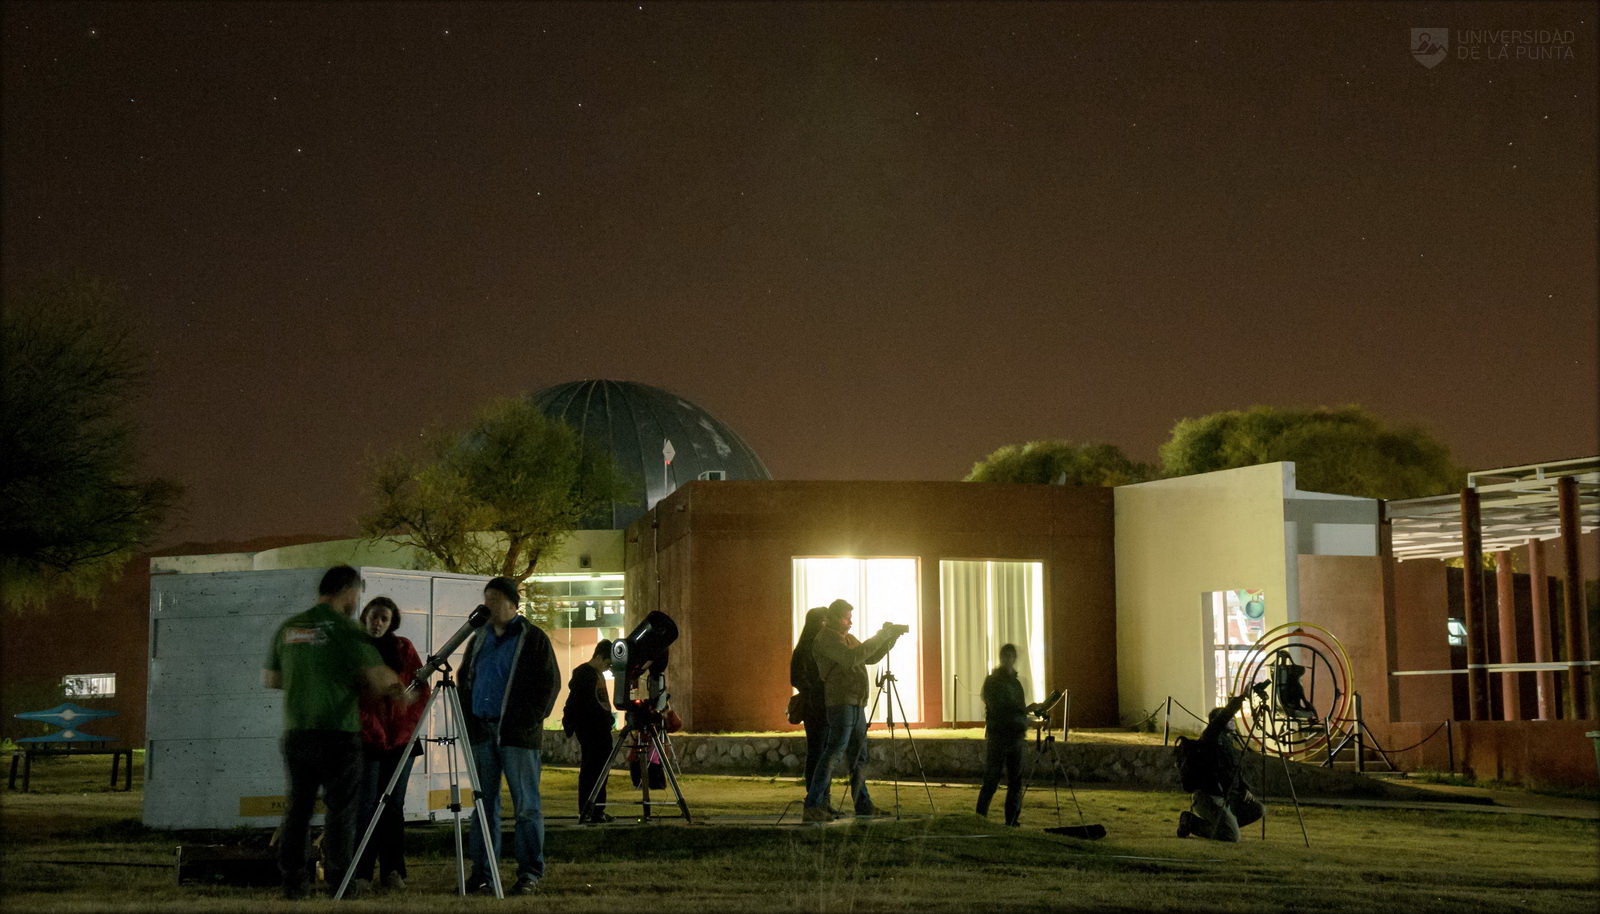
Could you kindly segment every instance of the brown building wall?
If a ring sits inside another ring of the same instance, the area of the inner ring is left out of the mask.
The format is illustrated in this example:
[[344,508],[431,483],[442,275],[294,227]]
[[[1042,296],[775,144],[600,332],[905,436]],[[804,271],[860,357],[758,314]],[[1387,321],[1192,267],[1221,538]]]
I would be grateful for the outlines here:
[[782,728],[789,693],[788,662],[792,644],[792,558],[803,556],[893,556],[919,559],[921,683],[901,682],[902,690],[919,689],[926,726],[944,723],[938,565],[941,559],[1029,560],[1045,562],[1046,682],[1072,690],[1075,724],[1104,725],[1116,723],[1115,614],[1111,490],[953,483],[807,482],[727,482],[686,484],[630,528],[627,534],[627,603],[631,622],[659,606],[679,621],[681,635],[673,653],[669,684],[687,727],[702,731]]
[[1298,562],[1300,620],[1327,628],[1342,644],[1352,663],[1351,689],[1362,696],[1363,718],[1383,739],[1382,731],[1389,721],[1389,692],[1392,687],[1387,654],[1388,644],[1383,595],[1383,559],[1365,556],[1332,556],[1300,555]]
[[87,731],[142,748],[145,737],[148,673],[149,606],[149,571],[151,555],[181,555],[248,552],[337,538],[330,536],[299,535],[262,538],[243,542],[187,543],[140,555],[127,563],[120,577],[93,598],[57,597],[36,608],[0,607],[0,716],[6,736],[32,736],[55,731],[11,717],[16,713],[46,709],[62,703],[61,677],[84,673],[116,673],[116,696],[108,699],[73,699],[80,706],[117,712],[118,716],[88,724]]
[[70,700],[82,707],[116,712],[119,716],[87,723],[85,731],[141,748],[144,740],[147,674],[149,559],[142,555],[128,563],[120,577],[93,599],[58,597],[37,608],[5,607],[0,613],[0,663],[4,732],[8,737],[46,735],[56,729],[13,718],[16,713],[49,709],[65,701],[60,683],[64,676],[87,673],[115,673],[116,696],[103,699],[75,698]]

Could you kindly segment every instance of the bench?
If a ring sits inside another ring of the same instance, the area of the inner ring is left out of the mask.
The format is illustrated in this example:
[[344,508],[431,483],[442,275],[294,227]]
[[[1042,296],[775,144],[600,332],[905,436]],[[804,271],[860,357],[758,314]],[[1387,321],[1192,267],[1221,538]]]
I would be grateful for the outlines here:
[[27,712],[14,715],[19,718],[41,722],[60,728],[58,733],[16,740],[23,746],[12,753],[8,784],[8,790],[15,790],[20,763],[24,793],[30,791],[32,761],[36,756],[111,755],[110,787],[116,788],[120,773],[123,781],[122,791],[131,790],[133,763],[133,748],[106,747],[115,740],[82,732],[78,728],[81,722],[114,717],[118,712],[86,709],[69,702],[45,711]]

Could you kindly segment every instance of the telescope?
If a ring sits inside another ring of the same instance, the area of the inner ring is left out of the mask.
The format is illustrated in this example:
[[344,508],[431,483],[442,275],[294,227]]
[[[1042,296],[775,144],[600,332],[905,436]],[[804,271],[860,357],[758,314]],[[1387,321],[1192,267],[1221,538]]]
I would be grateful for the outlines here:
[[440,669],[446,665],[449,657],[461,644],[468,637],[487,622],[490,616],[489,607],[481,604],[470,613],[463,624],[439,650],[429,656],[426,662],[415,674],[406,691],[414,690],[418,684],[424,682]]
[[[614,707],[626,711],[664,710],[666,702],[665,673],[669,657],[668,647],[678,638],[678,629],[674,621],[662,611],[652,611],[629,635],[613,643],[611,668],[614,682]],[[634,700],[631,693],[639,678],[648,674],[648,699]]]

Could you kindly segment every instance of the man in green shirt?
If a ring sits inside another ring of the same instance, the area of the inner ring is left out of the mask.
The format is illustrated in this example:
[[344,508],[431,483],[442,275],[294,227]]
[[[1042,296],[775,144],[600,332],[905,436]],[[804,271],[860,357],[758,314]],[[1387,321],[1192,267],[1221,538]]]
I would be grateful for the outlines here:
[[319,587],[319,604],[283,622],[274,633],[263,674],[264,685],[284,691],[285,730],[282,745],[289,791],[279,842],[279,863],[286,898],[303,898],[309,890],[309,826],[318,790],[322,789],[327,810],[323,849],[325,877],[330,890],[336,890],[354,850],[361,753],[358,700],[363,691],[391,695],[407,703],[414,700],[379,656],[374,646],[352,617],[360,596],[363,581],[353,567],[342,565],[327,570]]

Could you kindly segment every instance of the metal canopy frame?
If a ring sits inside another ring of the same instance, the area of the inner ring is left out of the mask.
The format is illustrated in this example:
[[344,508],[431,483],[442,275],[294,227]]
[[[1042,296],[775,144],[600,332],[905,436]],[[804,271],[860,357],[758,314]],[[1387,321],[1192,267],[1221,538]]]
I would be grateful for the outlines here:
[[[1575,479],[1580,529],[1584,534],[1600,528],[1600,456],[1542,464],[1478,472],[1468,475],[1469,487],[1479,494],[1483,552],[1493,552],[1526,545],[1530,539],[1556,539],[1560,533],[1558,485],[1562,477]],[[1463,553],[1460,494],[1445,495],[1383,502],[1384,518],[1390,523],[1392,554],[1396,560],[1460,558]]]

